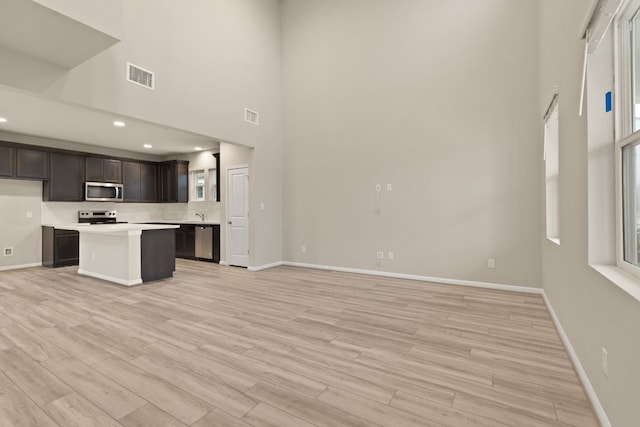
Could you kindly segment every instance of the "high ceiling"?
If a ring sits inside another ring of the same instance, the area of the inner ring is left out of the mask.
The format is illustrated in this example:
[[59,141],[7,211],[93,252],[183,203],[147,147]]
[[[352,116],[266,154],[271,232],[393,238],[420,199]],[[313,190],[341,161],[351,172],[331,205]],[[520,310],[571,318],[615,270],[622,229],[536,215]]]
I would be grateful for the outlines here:
[[[27,92],[0,85],[0,117],[6,118],[8,122],[0,123],[0,131],[64,140],[91,145],[161,156],[177,153],[193,152],[196,146],[206,150],[216,148],[220,145],[215,139],[205,136],[113,114],[49,100]],[[127,125],[123,127],[115,127],[113,121],[123,121]],[[152,149],[144,148],[144,144],[152,144]]]
[[[141,153],[157,156],[191,152],[197,147],[204,149],[216,149],[220,144],[213,138],[126,117],[73,104],[55,101],[38,95],[69,70],[118,42],[119,32],[114,30],[119,25],[105,26],[106,20],[116,24],[122,21],[121,11],[117,2],[104,1],[92,4],[101,8],[82,15],[91,7],[79,2],[73,4],[74,16],[68,16],[64,3],[48,0],[0,0],[0,115],[7,122],[0,121],[0,131],[36,136]],[[92,26],[96,13],[102,18],[106,15],[112,19],[98,20],[101,24],[99,29]],[[116,120],[125,122],[126,126],[118,128],[112,124]],[[145,148],[144,144],[150,144],[153,148]]]

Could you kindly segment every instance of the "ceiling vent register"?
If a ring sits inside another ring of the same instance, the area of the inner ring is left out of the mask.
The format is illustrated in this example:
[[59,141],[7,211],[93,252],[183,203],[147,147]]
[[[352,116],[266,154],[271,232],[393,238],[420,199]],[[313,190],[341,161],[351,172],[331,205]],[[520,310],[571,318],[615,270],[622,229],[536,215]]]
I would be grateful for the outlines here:
[[149,71],[130,63],[127,63],[127,80],[132,83],[145,87],[149,89],[154,89],[155,77],[153,72]]
[[247,108],[245,108],[245,121],[255,125],[259,125],[259,113],[256,112]]

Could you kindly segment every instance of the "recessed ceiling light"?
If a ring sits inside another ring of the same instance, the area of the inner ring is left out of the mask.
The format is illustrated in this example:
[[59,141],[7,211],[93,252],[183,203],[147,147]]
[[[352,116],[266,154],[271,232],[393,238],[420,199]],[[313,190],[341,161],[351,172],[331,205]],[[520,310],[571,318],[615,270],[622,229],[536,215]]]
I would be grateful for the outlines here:
[[7,121],[7,119],[3,117],[0,117],[0,123],[6,123]]
[[152,145],[150,144],[144,144],[143,147],[147,149],[153,148],[152,147]]
[[119,127],[124,127],[126,124],[124,122],[120,121],[114,121],[113,124],[114,126]]
[[194,147],[194,150],[199,151],[203,150],[202,149],[201,147]]

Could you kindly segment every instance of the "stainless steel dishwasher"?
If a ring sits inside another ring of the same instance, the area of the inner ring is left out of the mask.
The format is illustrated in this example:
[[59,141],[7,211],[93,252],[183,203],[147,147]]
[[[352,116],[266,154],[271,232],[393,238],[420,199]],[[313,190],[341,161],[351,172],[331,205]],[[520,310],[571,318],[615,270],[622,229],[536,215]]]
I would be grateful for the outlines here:
[[204,259],[213,260],[213,226],[196,226],[195,237],[195,257]]

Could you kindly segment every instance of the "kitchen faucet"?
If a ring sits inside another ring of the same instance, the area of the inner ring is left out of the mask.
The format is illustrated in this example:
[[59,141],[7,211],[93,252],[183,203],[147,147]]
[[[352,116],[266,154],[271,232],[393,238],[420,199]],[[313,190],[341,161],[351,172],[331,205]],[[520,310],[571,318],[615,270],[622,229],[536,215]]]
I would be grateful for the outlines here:
[[201,217],[203,223],[205,220],[205,213],[197,213],[194,215]]

